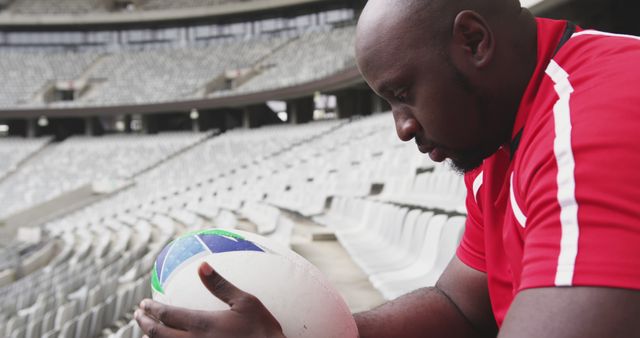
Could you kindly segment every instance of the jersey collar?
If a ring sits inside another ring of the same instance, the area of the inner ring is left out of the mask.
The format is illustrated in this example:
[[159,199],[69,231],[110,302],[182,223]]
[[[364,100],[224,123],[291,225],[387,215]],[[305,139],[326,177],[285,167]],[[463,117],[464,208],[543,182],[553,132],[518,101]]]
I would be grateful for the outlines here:
[[511,148],[519,142],[519,135],[524,126],[533,103],[535,99],[540,85],[545,75],[545,70],[553,56],[562,37],[564,31],[567,26],[567,21],[562,21],[538,18],[536,18],[537,30],[537,60],[535,69],[529,82],[520,103],[512,131],[511,140]]

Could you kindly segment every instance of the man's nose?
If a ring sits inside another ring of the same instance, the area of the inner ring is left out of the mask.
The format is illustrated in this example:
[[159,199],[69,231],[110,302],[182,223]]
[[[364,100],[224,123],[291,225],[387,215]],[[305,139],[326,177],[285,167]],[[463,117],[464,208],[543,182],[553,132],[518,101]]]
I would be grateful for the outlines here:
[[394,111],[393,114],[395,122],[397,134],[400,140],[404,141],[408,141],[414,138],[415,134],[419,131],[419,125],[417,121],[410,114],[402,112],[398,112]]

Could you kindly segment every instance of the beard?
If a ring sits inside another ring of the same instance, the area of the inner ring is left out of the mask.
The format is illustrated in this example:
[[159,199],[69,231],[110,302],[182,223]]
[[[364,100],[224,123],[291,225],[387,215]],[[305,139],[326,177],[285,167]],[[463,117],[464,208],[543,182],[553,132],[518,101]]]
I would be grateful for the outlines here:
[[[481,166],[484,160],[494,154],[500,147],[498,144],[489,146],[484,148],[481,144],[477,144],[478,148],[468,150],[458,151],[450,157],[449,165],[451,169],[462,175],[467,173]],[[490,108],[488,103],[484,98],[473,86],[468,78],[452,63],[450,59],[446,59],[446,63],[449,67],[455,81],[460,87],[475,98],[475,105],[477,110],[481,116],[490,116],[489,112]],[[482,129],[489,130],[488,126],[489,122],[481,119]]]
[[474,152],[467,155],[458,156],[455,158],[451,158],[448,162],[450,168],[455,171],[459,174],[463,175],[479,167],[487,156],[481,156],[478,152]]

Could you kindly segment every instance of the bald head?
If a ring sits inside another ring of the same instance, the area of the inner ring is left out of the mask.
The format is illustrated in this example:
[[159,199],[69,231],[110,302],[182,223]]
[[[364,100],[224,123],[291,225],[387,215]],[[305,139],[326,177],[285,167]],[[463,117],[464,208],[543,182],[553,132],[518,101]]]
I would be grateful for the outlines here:
[[510,137],[510,125],[529,78],[535,65],[536,25],[532,15],[521,8],[518,0],[369,0],[358,22],[356,38],[356,60],[362,75],[373,90],[389,102],[393,110],[398,136],[403,140],[414,139],[422,149],[436,159],[451,158],[462,171],[472,168],[493,152]]
[[520,5],[519,0],[369,0],[363,11],[358,23],[356,45],[356,56],[361,57],[367,56],[366,52],[374,47],[394,44],[397,39],[417,38],[412,48],[443,48],[450,39],[456,15],[465,10],[470,10],[478,13],[489,23],[498,23],[506,17],[514,17],[520,12]]

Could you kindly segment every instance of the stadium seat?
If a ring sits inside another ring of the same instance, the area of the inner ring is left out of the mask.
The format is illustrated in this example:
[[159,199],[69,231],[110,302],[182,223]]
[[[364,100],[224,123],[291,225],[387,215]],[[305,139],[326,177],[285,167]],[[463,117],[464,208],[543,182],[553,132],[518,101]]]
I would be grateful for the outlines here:
[[60,331],[58,330],[52,330],[47,332],[42,335],[42,338],[58,338],[60,333]]
[[17,316],[15,316],[10,319],[7,323],[5,329],[5,333],[8,337],[10,335],[15,331],[16,331],[22,327],[26,324],[25,319],[25,317]]
[[90,318],[91,316],[90,327],[89,331],[91,336],[93,337],[97,336],[103,327],[103,321],[105,317],[105,313],[106,303],[103,303],[91,309],[90,314],[91,312]]
[[75,338],[80,338],[89,337],[90,333],[91,317],[91,312],[87,311],[78,316],[77,321],[76,331]]
[[433,214],[432,212],[423,212],[417,209],[409,211],[402,228],[397,230],[399,235],[394,242],[390,242],[376,252],[372,252],[368,255],[363,255],[364,260],[359,263],[364,272],[371,275],[394,269],[411,259],[413,236],[419,236],[417,227],[426,227],[426,222],[430,219]]
[[58,329],[62,329],[63,325],[71,320],[76,314],[76,305],[75,301],[71,301],[58,308],[55,319],[54,324],[54,328]]
[[375,287],[379,288],[383,285],[395,281],[401,281],[416,278],[430,270],[434,264],[439,242],[443,228],[448,218],[446,215],[435,215],[429,221],[418,260],[410,266],[399,270],[382,273],[370,276],[370,280]]
[[465,217],[457,216],[448,219],[442,230],[435,254],[433,265],[428,269],[423,270],[419,276],[404,279],[400,281],[389,281],[381,284],[377,287],[387,299],[393,299],[401,295],[419,288],[434,285],[455,253],[455,251],[462,235],[464,229]]
[[54,330],[55,322],[56,311],[52,310],[44,314],[43,318],[41,331],[43,334],[48,332],[52,330]]
[[65,322],[62,326],[62,327],[58,336],[58,338],[75,338],[76,330],[77,323],[76,320],[70,320]]
[[25,334],[25,338],[36,338],[41,336],[42,325],[43,319],[30,321],[29,322],[26,327]]
[[266,235],[265,237],[269,238],[275,241],[280,243],[284,246],[290,247],[292,234],[294,227],[294,223],[289,219],[285,217],[280,217],[278,224],[275,230],[271,233]]
[[127,324],[119,329],[116,333],[110,336],[110,337],[117,338],[132,338],[133,329],[133,325],[131,324]]
[[258,233],[264,235],[275,232],[279,225],[281,217],[281,213],[279,209],[265,204],[254,202],[246,202],[240,213],[256,225]]

